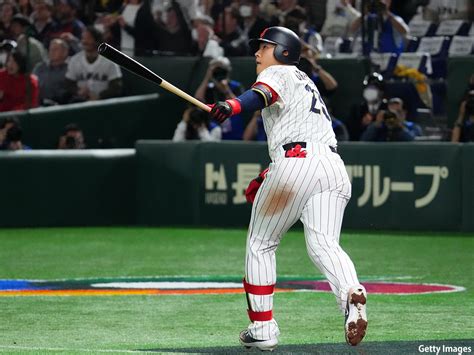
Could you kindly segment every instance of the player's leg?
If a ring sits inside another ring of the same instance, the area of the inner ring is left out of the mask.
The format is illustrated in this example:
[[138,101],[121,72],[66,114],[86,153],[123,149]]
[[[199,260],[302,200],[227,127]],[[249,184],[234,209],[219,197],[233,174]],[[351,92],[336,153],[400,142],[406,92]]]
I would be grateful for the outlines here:
[[[346,334],[350,343],[360,342],[365,334],[366,322],[365,308],[366,294],[365,289],[360,285],[353,262],[344,250],[339,246],[339,239],[344,211],[350,196],[350,183],[342,161],[337,157],[323,157],[318,168],[318,174],[319,179],[313,195],[308,201],[302,213],[301,219],[304,225],[306,243],[309,256],[318,269],[326,276],[340,308],[344,313],[351,312],[346,323]],[[357,328],[355,334],[351,334],[348,329],[355,320]],[[357,324],[358,318],[363,318],[365,324]]]
[[[309,162],[304,162],[305,159],[284,159],[271,165],[265,180],[258,192],[254,202],[247,240],[245,271],[245,286],[249,310],[249,317],[252,322],[243,336],[249,336],[254,339],[269,341],[276,346],[276,339],[279,334],[278,326],[272,314],[273,306],[273,288],[276,282],[276,265],[275,252],[284,233],[299,219],[302,209],[306,202],[305,191],[302,187],[304,179],[308,171]],[[244,345],[249,343],[241,340]]]

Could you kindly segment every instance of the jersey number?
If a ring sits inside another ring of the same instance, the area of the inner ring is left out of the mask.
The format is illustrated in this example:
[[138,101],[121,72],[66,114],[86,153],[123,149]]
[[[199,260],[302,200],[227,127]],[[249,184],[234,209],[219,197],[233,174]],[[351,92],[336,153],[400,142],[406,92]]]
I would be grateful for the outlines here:
[[318,101],[318,97],[322,104],[321,107],[324,115],[327,120],[331,121],[331,119],[326,109],[322,99],[320,96],[319,92],[315,91],[310,85],[305,85],[305,89],[313,94],[312,98],[312,102],[310,110],[311,111],[315,113],[320,114],[321,110],[315,107]]

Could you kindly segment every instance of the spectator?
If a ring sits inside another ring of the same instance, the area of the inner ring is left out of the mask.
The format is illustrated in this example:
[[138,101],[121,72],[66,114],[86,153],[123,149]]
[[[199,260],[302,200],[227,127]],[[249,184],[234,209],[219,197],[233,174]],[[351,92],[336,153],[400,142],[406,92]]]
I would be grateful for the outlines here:
[[82,42],[83,50],[72,57],[69,61],[66,76],[68,89],[72,97],[72,101],[75,102],[103,99],[120,96],[122,88],[122,75],[119,67],[115,64],[98,54],[97,50],[98,46],[102,41],[102,34],[95,28],[91,25],[82,33]]
[[86,147],[84,140],[83,130],[77,125],[72,123],[65,126],[63,134],[59,139],[58,145],[58,149],[85,149]]
[[395,97],[388,100],[387,109],[392,112],[396,114],[403,124],[406,129],[415,137],[419,137],[423,135],[421,127],[417,124],[411,121],[406,119],[407,112],[404,106],[403,100],[397,97]]
[[31,17],[33,21],[33,26],[36,33],[36,38],[43,43],[44,47],[47,48],[49,47],[49,43],[52,37],[52,32],[56,25],[57,26],[53,18],[53,7],[52,0],[34,0],[34,11]]
[[84,23],[76,17],[79,9],[79,4],[78,0],[58,0],[55,6],[55,13],[57,22],[52,30],[51,37],[59,37],[67,41],[70,47],[70,54],[76,53],[80,50],[79,41],[82,37],[82,32],[84,31],[85,27]]
[[18,125],[14,125],[6,131],[6,135],[5,140],[1,148],[3,150],[31,150],[31,147],[30,147],[26,145],[22,142],[22,137],[23,133],[22,128]]
[[262,0],[241,0],[239,10],[240,15],[243,20],[243,28],[242,32],[246,39],[259,38],[261,33],[265,28],[269,27],[269,23],[260,15],[260,9],[259,5]]
[[363,16],[366,23],[366,28],[368,32],[369,43],[369,47],[365,48],[365,52],[369,52],[373,50],[380,52],[402,53],[404,46],[404,40],[408,34],[409,30],[408,26],[402,18],[392,13],[390,10],[392,0],[376,0],[372,5],[368,3],[364,9],[364,14],[355,19],[351,26],[351,32],[356,33],[361,26]]
[[26,59],[22,53],[16,50],[11,52],[8,56],[5,69],[0,69],[0,112],[19,110],[24,110],[38,106],[38,81],[36,76],[27,73],[27,68]]
[[8,39],[12,39],[14,38],[10,31],[10,28],[13,17],[18,11],[16,5],[11,2],[5,1],[0,4],[0,40]]
[[21,52],[25,57],[27,54],[27,71],[31,72],[31,71],[35,65],[47,59],[46,51],[42,43],[32,36],[33,27],[28,18],[21,14],[17,14],[12,18],[11,31],[17,43],[17,50]]
[[195,47],[194,52],[198,55],[205,57],[215,58],[222,57],[224,53],[223,48],[219,44],[218,39],[215,35],[213,30],[214,22],[211,17],[204,15],[200,15],[193,19],[192,39],[195,43]]
[[332,95],[337,88],[338,84],[334,77],[321,66],[317,62],[319,57],[319,53],[312,47],[304,43],[302,47],[302,52],[300,62],[298,68],[307,74],[313,81],[316,85],[321,95],[325,98],[327,98]]
[[166,23],[162,19],[162,17],[166,17],[166,12],[170,6],[178,6],[180,9],[189,28],[193,19],[201,15],[202,15],[199,4],[201,0],[152,0],[152,12],[157,20],[159,22]]
[[67,60],[69,51],[69,47],[66,41],[56,38],[51,41],[50,43],[48,55],[49,61],[38,64],[34,69],[33,72],[38,78],[39,82],[39,95],[40,105],[47,106],[67,103],[68,99],[68,93],[66,81],[66,74],[68,65]]
[[285,19],[288,13],[298,8],[300,8],[298,5],[298,0],[278,0],[277,5],[278,5],[278,9],[271,22],[271,25],[278,26],[278,25],[282,25],[285,23]]
[[394,113],[390,111],[380,111],[375,122],[371,123],[362,134],[361,139],[363,141],[372,141],[376,142],[389,141],[413,141],[416,137],[405,128],[401,119]]
[[107,1],[98,0],[89,2],[85,2],[84,7],[85,17],[88,19],[89,23],[93,23],[95,21],[99,18],[106,15],[118,12],[122,6],[123,0],[105,0]]
[[323,52],[323,41],[321,35],[313,28],[308,26],[307,15],[303,8],[297,6],[292,10],[285,15],[283,25],[290,29],[298,35],[303,41],[305,43],[316,50],[319,53]]
[[217,34],[223,40],[219,43],[224,50],[224,56],[247,56],[249,53],[248,43],[248,38],[246,38],[239,26],[240,16],[238,9],[234,7],[226,7],[223,13],[219,16],[217,24]]
[[2,68],[5,66],[7,58],[9,53],[17,48],[17,44],[16,41],[6,39],[1,42],[0,43],[0,68]]
[[[212,60],[209,62],[208,69],[203,80],[194,95],[197,99],[203,102],[212,102],[223,101],[234,98],[242,94],[244,90],[242,85],[240,82],[230,79],[232,68],[229,59],[225,57],[221,57]],[[222,131],[222,140],[241,140],[242,138],[244,128],[241,114],[232,116],[221,125]]]
[[3,147],[4,144],[6,139],[6,134],[9,129],[14,126],[19,126],[20,124],[19,120],[15,117],[6,117],[0,121],[0,147]]
[[215,122],[211,122],[208,113],[194,107],[190,107],[184,111],[182,120],[178,124],[173,137],[173,141],[178,142],[189,140],[214,141],[220,141],[222,136],[222,131],[219,125]]
[[30,2],[30,0],[17,0],[19,12],[20,13],[26,17],[30,17],[33,11],[33,8]]
[[338,0],[334,1],[328,1],[326,8],[326,18],[323,26],[321,30],[321,35],[325,37],[327,36],[340,37],[348,37],[350,31],[351,25],[355,19],[361,16],[360,12],[355,9],[351,0]]
[[151,54],[155,46],[156,25],[152,15],[148,0],[123,0],[123,6],[118,14],[113,14],[105,16],[103,20],[104,24],[111,29],[112,35],[117,41],[122,51],[131,56],[135,55],[139,56]]
[[363,101],[358,105],[352,108],[351,118],[348,123],[348,127],[351,139],[352,140],[359,140],[362,133],[374,120],[378,112],[387,108],[387,101],[384,96],[385,83],[382,75],[376,72],[364,77],[363,86],[364,86],[363,93]]
[[455,125],[452,132],[451,141],[454,142],[474,142],[474,89],[468,92],[466,99],[461,102],[458,115],[458,119],[456,120]]
[[158,33],[158,50],[164,52],[169,52],[177,55],[190,54],[193,46],[192,42],[191,31],[185,19],[180,6],[175,2],[173,2],[171,7],[166,10],[165,22],[160,26],[160,30]]

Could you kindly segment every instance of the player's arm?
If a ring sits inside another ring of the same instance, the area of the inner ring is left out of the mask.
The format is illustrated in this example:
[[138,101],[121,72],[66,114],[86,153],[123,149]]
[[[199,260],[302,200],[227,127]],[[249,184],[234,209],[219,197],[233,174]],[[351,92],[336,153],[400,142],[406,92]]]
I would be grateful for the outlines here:
[[253,112],[260,110],[273,104],[278,100],[278,94],[268,85],[262,82],[254,83],[251,88],[236,98],[218,102],[214,105],[212,107],[210,114],[212,118],[221,123],[231,116],[244,112]]

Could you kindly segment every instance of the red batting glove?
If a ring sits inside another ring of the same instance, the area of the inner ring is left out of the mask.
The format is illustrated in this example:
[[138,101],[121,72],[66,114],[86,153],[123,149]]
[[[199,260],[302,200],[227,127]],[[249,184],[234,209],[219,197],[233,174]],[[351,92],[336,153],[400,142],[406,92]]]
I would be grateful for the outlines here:
[[247,202],[252,203],[253,203],[257,192],[264,180],[268,171],[267,167],[265,170],[260,173],[258,177],[252,180],[249,184],[245,192]]
[[240,113],[242,109],[239,99],[229,99],[229,100],[217,102],[216,104],[210,105],[208,104],[209,107],[211,107],[211,111],[209,113],[212,118],[219,123],[223,123],[226,119],[232,116]]

